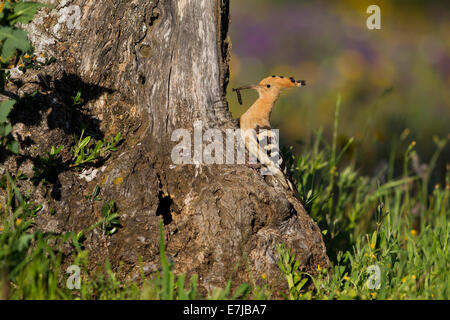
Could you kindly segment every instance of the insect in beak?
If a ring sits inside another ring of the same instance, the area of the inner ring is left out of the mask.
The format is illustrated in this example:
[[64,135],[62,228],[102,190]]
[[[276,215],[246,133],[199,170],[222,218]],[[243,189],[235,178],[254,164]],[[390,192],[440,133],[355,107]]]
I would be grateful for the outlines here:
[[243,103],[241,93],[239,88],[237,89],[233,88],[232,90],[236,92],[238,101],[241,106]]
[[240,91],[242,90],[251,89],[257,89],[260,87],[257,85],[247,85],[249,86],[244,86],[237,88],[233,88],[232,90],[236,92],[239,104],[242,105],[243,103],[241,93]]

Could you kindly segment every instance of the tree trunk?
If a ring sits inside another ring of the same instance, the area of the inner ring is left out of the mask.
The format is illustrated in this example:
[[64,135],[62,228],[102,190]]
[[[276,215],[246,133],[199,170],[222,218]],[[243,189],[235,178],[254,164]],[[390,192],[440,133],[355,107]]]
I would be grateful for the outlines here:
[[[30,78],[38,72],[48,80],[50,95],[43,96],[47,105],[40,104],[41,111],[47,111],[47,118],[36,128],[14,127],[18,135],[33,137],[41,152],[57,142],[70,146],[70,133],[79,132],[80,121],[99,136],[123,132],[124,140],[118,151],[98,168],[83,172],[61,171],[51,191],[36,192],[37,197],[48,204],[39,219],[39,228],[52,231],[79,231],[100,219],[101,203],[92,202],[81,195],[90,195],[97,184],[101,187],[101,197],[105,200],[115,199],[121,218],[122,230],[109,238],[96,231],[89,234],[86,243],[92,267],[108,259],[116,269],[122,261],[121,272],[125,275],[137,274],[140,255],[147,274],[159,268],[158,221],[162,218],[164,222],[168,255],[174,263],[175,271],[198,275],[203,290],[225,285],[231,275],[235,284],[244,281],[260,281],[264,272],[275,289],[285,289],[285,281],[277,266],[276,244],[283,243],[290,247],[305,270],[314,274],[318,265],[327,269],[329,263],[320,230],[297,200],[287,190],[279,190],[267,183],[257,171],[242,165],[173,165],[170,152],[176,143],[170,140],[174,129],[185,128],[192,132],[194,121],[202,121],[204,128],[237,128],[237,123],[230,115],[225,95],[229,75],[228,63],[231,44],[227,36],[229,20],[229,0],[69,0],[59,2],[53,10],[42,10],[35,21],[27,27],[37,53],[44,53],[57,59],[56,63],[25,76]],[[75,111],[66,111],[70,96],[75,96],[77,89],[82,91],[83,105]],[[22,154],[33,154],[32,148],[23,148]]]

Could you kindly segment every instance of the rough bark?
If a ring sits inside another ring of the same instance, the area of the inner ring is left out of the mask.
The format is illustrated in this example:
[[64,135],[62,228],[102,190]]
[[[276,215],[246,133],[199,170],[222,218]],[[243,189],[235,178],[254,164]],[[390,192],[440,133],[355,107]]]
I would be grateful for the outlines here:
[[[98,167],[81,173],[62,169],[52,187],[40,186],[35,192],[36,198],[47,204],[37,221],[40,228],[55,232],[80,230],[99,220],[101,204],[84,199],[99,184],[103,199],[114,199],[121,214],[122,229],[112,237],[106,237],[94,230],[85,241],[93,267],[108,258],[116,269],[123,262],[121,272],[125,275],[137,274],[137,263],[141,255],[145,272],[150,273],[158,269],[158,219],[164,219],[168,255],[173,260],[176,271],[199,275],[200,284],[205,289],[224,285],[232,274],[235,283],[243,281],[260,281],[260,275],[266,273],[271,285],[278,289],[285,289],[285,282],[277,266],[276,244],[285,242],[293,251],[305,270],[314,273],[318,264],[327,269],[329,263],[320,230],[306,212],[300,202],[286,191],[273,188],[256,170],[240,165],[212,165],[208,166],[172,165],[170,155],[174,142],[170,141],[172,130],[179,128],[192,129],[194,121],[201,120],[205,128],[236,128],[236,122],[230,115],[225,97],[227,83],[230,42],[227,36],[229,20],[229,1],[225,0],[99,0],[59,1],[53,10],[42,10],[33,24],[27,27],[37,53],[43,52],[58,59],[56,63],[37,72],[49,79],[48,95],[43,95],[37,107],[40,115],[33,123],[27,123],[19,112],[15,117],[15,133],[23,139],[30,136],[37,147],[21,147],[25,160],[14,163],[24,171],[32,165],[28,161],[54,144],[70,145],[71,133],[77,132],[80,120],[99,136],[124,132],[124,142],[113,156]],[[81,21],[79,28],[62,21],[61,15],[70,11],[71,6],[79,6]],[[75,111],[67,111],[67,100],[78,88],[83,91],[84,105]],[[36,83],[18,87],[17,94],[43,89]],[[29,71],[23,78],[34,79],[35,73]]]

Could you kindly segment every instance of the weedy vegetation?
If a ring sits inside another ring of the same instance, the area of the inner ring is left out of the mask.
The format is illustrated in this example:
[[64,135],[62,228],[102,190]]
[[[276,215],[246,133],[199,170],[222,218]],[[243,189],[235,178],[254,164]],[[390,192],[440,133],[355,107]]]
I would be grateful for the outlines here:
[[[44,62],[38,62],[37,57],[32,54],[32,49],[27,37],[27,32],[16,26],[19,24],[26,24],[31,22],[38,9],[47,6],[43,4],[19,1],[2,1],[0,5],[0,92],[4,93],[6,84],[10,77],[11,69],[16,68],[24,72],[27,68],[38,68],[42,65],[47,65],[53,62],[53,60],[47,60]],[[14,139],[11,133],[12,129],[11,123],[7,120],[13,106],[18,102],[14,99],[11,99],[0,102],[0,151],[7,150],[17,155],[19,151],[18,142]]]
[[[18,180],[28,178],[21,175],[14,177],[7,173],[2,178],[0,186],[6,200],[0,208],[0,292],[8,299],[235,299],[268,299],[276,294],[292,300],[305,299],[449,299],[448,267],[450,261],[448,251],[450,226],[448,219],[450,203],[450,164],[443,184],[438,184],[429,190],[425,187],[434,168],[432,162],[420,176],[414,171],[411,161],[415,156],[414,143],[402,137],[398,145],[404,144],[402,174],[396,179],[393,166],[376,177],[360,176],[353,165],[341,166],[340,162],[347,147],[338,150],[335,142],[329,147],[318,132],[313,147],[297,158],[286,149],[284,156],[298,182],[298,188],[307,209],[321,228],[332,264],[328,271],[318,264],[316,276],[304,272],[292,252],[282,244],[277,245],[278,265],[286,280],[288,292],[272,292],[266,281],[271,275],[260,275],[249,284],[241,284],[233,293],[231,277],[225,288],[217,288],[203,296],[199,293],[195,274],[188,280],[184,274],[175,274],[173,265],[165,255],[163,224],[160,224],[160,251],[161,269],[147,278],[142,270],[140,281],[119,280],[108,263],[94,274],[87,271],[87,252],[83,246],[84,237],[97,227],[107,238],[120,231],[120,216],[113,200],[105,201],[102,212],[102,219],[90,227],[77,233],[47,234],[33,229],[33,219],[43,207],[22,196],[16,185]],[[63,245],[68,243],[72,249],[69,259],[83,270],[80,289],[70,290],[66,287],[67,275],[62,268]],[[44,168],[50,168],[62,149],[60,145],[51,149],[41,161]],[[436,139],[435,161],[448,141]],[[98,185],[89,197],[89,201],[102,201]],[[76,144],[79,150],[86,147],[81,136]],[[338,120],[334,128],[338,131]]]
[[120,140],[121,134],[120,132],[116,134],[116,136],[112,138],[108,141],[106,139],[98,141],[92,146],[90,146],[92,137],[90,136],[84,137],[85,130],[83,129],[79,138],[75,135],[74,137],[75,141],[75,145],[71,148],[73,163],[69,166],[80,169],[88,165],[92,164],[96,162],[104,159],[112,152],[118,151],[116,147]]
[[[332,263],[329,278],[326,271],[317,266],[319,275],[315,277],[300,271],[294,257],[285,248],[279,247],[281,267],[288,281],[291,299],[448,299],[450,295],[448,277],[450,262],[449,248],[450,226],[448,219],[450,211],[450,164],[448,164],[445,180],[430,187],[430,178],[439,155],[448,144],[448,138],[441,139],[435,137],[436,152],[428,165],[423,165],[424,171],[418,171],[414,163],[417,159],[414,141],[407,141],[407,135],[402,135],[395,143],[398,147],[392,151],[388,168],[373,177],[361,176],[354,164],[341,166],[340,162],[348,147],[354,142],[351,138],[339,152],[336,146],[340,105],[338,98],[333,142],[331,146],[327,145],[319,131],[311,149],[296,159],[287,149],[284,157],[290,159],[290,167],[298,182],[298,188],[306,208],[323,232],[328,254]],[[397,157],[402,159],[401,172],[396,179],[394,161]],[[304,279],[308,279],[314,289],[304,287]]]

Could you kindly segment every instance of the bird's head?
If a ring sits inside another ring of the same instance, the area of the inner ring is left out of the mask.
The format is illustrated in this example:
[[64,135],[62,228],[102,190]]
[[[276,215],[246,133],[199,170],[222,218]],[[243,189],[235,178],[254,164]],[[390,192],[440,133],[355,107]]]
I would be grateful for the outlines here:
[[299,87],[307,85],[305,80],[296,80],[292,77],[287,78],[282,76],[272,76],[265,78],[257,85],[253,85],[243,86],[232,90],[237,92],[240,104],[242,104],[240,97],[240,90],[250,89],[254,89],[258,91],[259,95],[263,98],[267,98],[271,99],[275,101],[278,97],[281,91],[285,89]]

